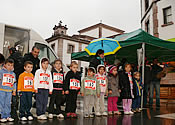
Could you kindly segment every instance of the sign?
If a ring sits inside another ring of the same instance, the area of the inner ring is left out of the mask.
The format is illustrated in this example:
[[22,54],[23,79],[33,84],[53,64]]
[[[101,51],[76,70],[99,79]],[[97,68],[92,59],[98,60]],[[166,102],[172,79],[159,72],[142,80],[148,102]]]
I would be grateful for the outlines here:
[[7,86],[12,87],[15,81],[14,75],[10,74],[3,74],[3,79],[2,84],[3,86]]
[[80,88],[80,81],[76,79],[70,79],[70,89],[75,90],[81,89]]
[[50,75],[46,73],[40,73],[40,77],[39,75],[40,79],[39,77],[40,81],[40,84],[49,84],[49,79]]
[[63,84],[63,74],[59,73],[53,73],[53,83],[59,83]]
[[97,77],[97,81],[98,79],[99,81],[100,86],[105,87],[106,85],[106,81],[105,77]]
[[85,88],[88,89],[96,90],[96,81],[94,80],[85,80]]
[[25,78],[24,76],[24,89],[32,89],[33,87],[33,82],[34,82],[32,77],[30,77],[26,76]]

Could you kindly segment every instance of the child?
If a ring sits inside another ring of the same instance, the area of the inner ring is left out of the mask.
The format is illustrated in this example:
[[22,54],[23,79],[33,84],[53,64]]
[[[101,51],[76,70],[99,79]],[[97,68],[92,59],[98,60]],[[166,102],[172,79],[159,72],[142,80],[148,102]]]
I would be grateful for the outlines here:
[[64,78],[64,74],[62,68],[62,61],[60,59],[56,59],[54,62],[53,67],[51,73],[52,73],[53,85],[53,91],[50,99],[49,108],[49,118],[53,118],[53,115],[55,111],[54,106],[55,102],[56,104],[56,113],[58,118],[64,118],[63,114],[61,112],[61,106],[62,98],[64,93],[63,88]]
[[13,73],[14,65],[14,61],[12,59],[9,59],[5,60],[4,66],[0,71],[0,103],[1,117],[0,122],[13,121],[14,121],[13,117],[12,119],[10,114],[11,110],[11,100],[12,94],[15,95],[16,95],[16,77],[14,71]]
[[119,84],[119,77],[117,71],[117,67],[115,66],[110,66],[109,69],[109,75],[107,76],[108,80],[108,114],[111,115],[114,113],[115,114],[121,115],[119,114],[121,114],[118,110],[117,105],[118,97],[120,97],[120,92],[121,92]]
[[135,72],[134,75],[134,83],[136,87],[137,92],[135,98],[133,100],[132,107],[132,111],[135,112],[140,112],[139,108],[140,108],[141,94],[142,94],[141,90],[142,92],[142,82],[140,78],[140,73],[139,72]]
[[71,117],[75,118],[77,117],[76,110],[77,95],[80,89],[80,84],[81,78],[79,73],[78,72],[78,65],[76,61],[73,61],[72,63],[71,61],[70,70],[66,75],[65,80],[65,84],[64,88],[66,96],[66,109],[65,109],[67,117]]
[[33,68],[33,63],[30,61],[26,61],[24,64],[24,69],[25,71],[21,74],[20,75],[18,81],[18,92],[20,92],[20,106],[19,110],[20,114],[20,119],[23,121],[27,120],[28,117],[28,120],[33,120],[33,116],[30,111],[32,106],[32,97],[33,93],[31,92],[34,92],[34,77],[32,73],[31,72]]
[[46,115],[45,114],[47,107],[48,99],[48,95],[51,94],[52,94],[53,87],[52,80],[51,72],[48,69],[49,60],[46,58],[42,58],[40,62],[40,69],[37,70],[35,74],[34,83],[34,87],[36,95],[36,109],[37,119],[41,119],[42,120],[47,119]]
[[123,105],[124,114],[135,114],[131,111],[132,99],[132,97],[133,99],[136,93],[136,91],[135,84],[133,82],[134,78],[133,80],[133,75],[131,71],[131,69],[132,69],[130,64],[126,64],[125,66],[125,70],[124,71],[120,73],[119,80],[120,85],[121,89],[121,94]]
[[95,68],[91,67],[88,70],[88,74],[86,75],[89,75],[82,80],[81,91],[81,95],[84,96],[84,116],[85,118],[90,117],[94,117],[94,115],[92,113],[92,107],[96,106],[93,104],[95,104],[96,96],[99,98],[100,94],[100,89],[99,82],[95,77]]
[[95,108],[96,116],[102,116],[100,115],[107,116],[107,113],[105,112],[104,99],[104,95],[107,95],[108,91],[107,93],[107,89],[108,83],[107,78],[105,74],[106,69],[104,65],[98,65],[97,69],[98,73],[96,75],[97,80],[99,81],[100,89],[100,98],[97,97],[96,100]]

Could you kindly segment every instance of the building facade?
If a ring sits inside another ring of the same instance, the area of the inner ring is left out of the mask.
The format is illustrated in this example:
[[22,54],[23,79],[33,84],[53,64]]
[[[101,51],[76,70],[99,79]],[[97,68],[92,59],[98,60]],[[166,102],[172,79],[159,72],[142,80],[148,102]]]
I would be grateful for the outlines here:
[[[69,66],[72,60],[71,59],[71,53],[75,52],[79,52],[84,51],[85,47],[94,39],[105,37],[112,38],[116,36],[124,33],[124,31],[117,28],[106,25],[102,23],[99,23],[95,25],[88,27],[78,31],[79,34],[70,36],[66,33],[68,29],[66,25],[62,25],[62,24],[61,20],[58,25],[55,25],[53,29],[54,31],[54,32],[51,37],[50,37],[47,39],[46,40],[52,48],[56,53],[61,60],[62,60],[65,65]],[[89,63],[87,62],[81,61],[77,61],[79,65],[79,70],[82,69],[84,73],[89,65]]]
[[175,0],[141,0],[141,25],[142,29],[151,34],[162,39],[166,40],[175,38]]

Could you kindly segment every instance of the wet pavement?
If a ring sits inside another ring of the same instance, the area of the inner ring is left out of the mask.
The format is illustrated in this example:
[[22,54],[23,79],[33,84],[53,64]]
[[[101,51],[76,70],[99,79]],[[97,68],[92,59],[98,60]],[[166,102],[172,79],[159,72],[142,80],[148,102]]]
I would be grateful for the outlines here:
[[[77,107],[78,118],[76,119],[66,119],[66,118],[62,120],[58,119],[55,116],[53,119],[43,120],[37,120],[36,118],[32,121],[22,121],[16,120],[15,122],[1,123],[0,124],[1,125],[44,125],[175,125],[175,107],[174,105],[175,103],[173,104],[166,105],[162,103],[160,108],[156,108],[154,105],[152,108],[147,108],[143,109],[141,113],[136,113],[133,115],[123,115],[125,114],[120,115],[104,117],[85,118],[83,118],[83,107],[82,103],[83,103],[82,99],[79,99],[77,104],[78,108]],[[123,107],[119,106],[119,110],[123,113],[122,108]],[[32,112],[35,112],[35,109],[32,109]]]

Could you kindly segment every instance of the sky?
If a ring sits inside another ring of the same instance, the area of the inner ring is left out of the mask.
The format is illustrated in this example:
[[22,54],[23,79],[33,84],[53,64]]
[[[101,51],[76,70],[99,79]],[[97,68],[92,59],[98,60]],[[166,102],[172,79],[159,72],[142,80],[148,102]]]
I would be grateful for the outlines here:
[[140,0],[0,0],[0,23],[3,23],[16,26],[33,29],[41,35],[44,39],[49,38],[52,34],[54,25],[58,25],[60,19],[63,23],[63,25],[67,25],[68,29],[68,35],[78,34],[77,30],[78,31],[87,27],[100,23],[100,20],[102,20],[102,23],[121,29],[127,32],[129,32],[140,28],[141,13],[140,10]]

